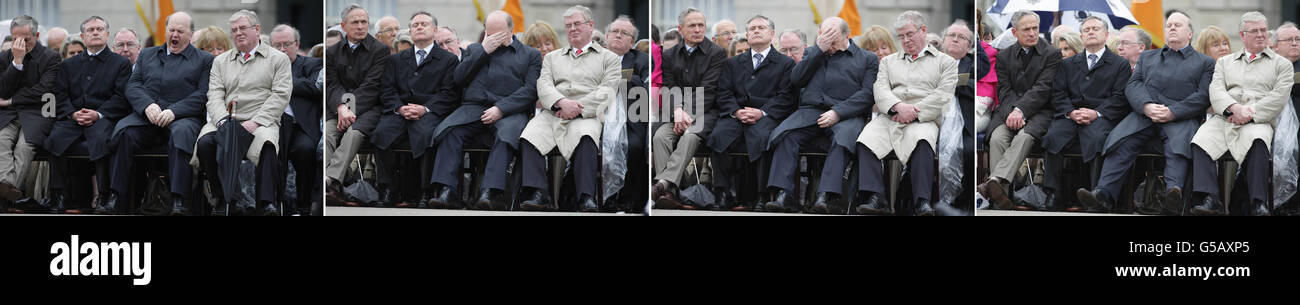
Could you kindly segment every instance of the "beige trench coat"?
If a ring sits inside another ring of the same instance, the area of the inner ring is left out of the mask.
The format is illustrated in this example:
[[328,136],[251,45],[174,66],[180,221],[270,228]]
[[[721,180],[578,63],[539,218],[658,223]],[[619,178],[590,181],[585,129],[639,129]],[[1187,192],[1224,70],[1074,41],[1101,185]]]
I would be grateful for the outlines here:
[[[256,165],[263,145],[268,142],[278,150],[280,118],[289,102],[292,89],[292,75],[290,62],[288,56],[268,45],[263,44],[256,48],[251,58],[246,62],[240,58],[238,50],[230,50],[214,58],[210,74],[207,108],[208,120],[199,133],[199,138],[217,130],[216,122],[229,115],[226,108],[228,101],[237,101],[234,118],[240,121],[252,120],[261,126],[252,132],[254,139],[245,156]],[[191,160],[191,165],[198,166],[197,153]]]
[[[544,154],[557,147],[564,158],[569,159],[583,136],[589,136],[598,146],[603,125],[602,118],[606,108],[615,103],[617,86],[621,81],[621,64],[619,56],[593,42],[583,53],[575,58],[573,55],[575,48],[571,47],[551,52],[545,55],[537,85],[539,98],[543,110],[528,122],[521,135],[521,139],[527,140]],[[583,107],[580,117],[572,120],[559,119],[550,108],[563,98],[579,101]]]
[[[942,121],[942,115],[951,104],[958,76],[958,62],[946,54],[927,46],[915,61],[905,57],[904,52],[898,52],[881,59],[876,80],[873,87],[876,108],[880,113],[866,125],[857,140],[882,159],[892,151],[905,163],[920,141],[925,140],[934,150]],[[894,122],[888,113],[898,103],[914,104],[920,111],[917,120],[904,124]]]
[[[1277,122],[1277,118],[1290,98],[1290,93],[1294,80],[1294,70],[1291,62],[1270,49],[1266,49],[1252,62],[1247,62],[1248,56],[1244,49],[1222,57],[1217,60],[1209,90],[1212,114],[1206,122],[1200,126],[1192,140],[1192,144],[1199,146],[1213,158],[1217,158],[1228,151],[1238,163],[1242,163],[1254,139],[1262,139],[1270,148],[1274,128]],[[1253,123],[1238,125],[1229,122],[1223,114],[1226,109],[1234,104],[1253,107],[1255,111]]]

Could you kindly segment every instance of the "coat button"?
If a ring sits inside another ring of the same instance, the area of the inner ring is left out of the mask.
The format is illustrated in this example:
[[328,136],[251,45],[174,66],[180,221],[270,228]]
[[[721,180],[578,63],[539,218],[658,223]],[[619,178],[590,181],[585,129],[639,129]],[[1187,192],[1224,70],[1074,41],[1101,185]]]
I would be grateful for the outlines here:
[[751,74],[751,79],[756,79],[756,76],[752,75]]
[[92,80],[92,77],[90,76],[86,76],[86,80],[88,81]]
[[419,72],[415,72],[414,75],[415,76],[419,76]]

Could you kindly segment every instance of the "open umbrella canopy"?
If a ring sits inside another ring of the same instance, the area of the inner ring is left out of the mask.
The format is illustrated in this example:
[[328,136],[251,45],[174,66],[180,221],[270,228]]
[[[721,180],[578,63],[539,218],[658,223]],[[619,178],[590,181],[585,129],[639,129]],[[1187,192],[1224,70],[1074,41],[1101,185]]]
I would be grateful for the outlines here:
[[1056,12],[1062,12],[1060,24],[1078,28],[1080,21],[1090,16],[1106,16],[1113,30],[1119,29],[1129,25],[1137,24],[1138,22],[1124,0],[1073,0],[1069,1],[1053,0],[997,0],[985,13],[1003,29],[1010,28],[1010,19],[1015,12],[1023,10],[1029,10],[1039,13],[1041,25],[1040,30],[1047,33],[1054,22]]

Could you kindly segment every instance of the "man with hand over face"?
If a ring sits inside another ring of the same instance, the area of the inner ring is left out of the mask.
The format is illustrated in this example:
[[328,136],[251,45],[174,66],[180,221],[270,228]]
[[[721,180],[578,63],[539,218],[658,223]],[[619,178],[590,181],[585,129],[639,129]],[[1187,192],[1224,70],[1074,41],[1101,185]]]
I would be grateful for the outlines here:
[[61,57],[56,51],[41,45],[38,40],[40,36],[38,22],[30,16],[23,15],[12,19],[9,29],[13,42],[10,49],[0,53],[0,157],[0,188],[0,200],[14,205],[21,210],[37,209],[35,202],[25,196],[18,187],[25,177],[37,146],[43,144],[51,129],[51,119],[42,114],[42,106],[46,103],[43,96],[54,91],[60,67]]

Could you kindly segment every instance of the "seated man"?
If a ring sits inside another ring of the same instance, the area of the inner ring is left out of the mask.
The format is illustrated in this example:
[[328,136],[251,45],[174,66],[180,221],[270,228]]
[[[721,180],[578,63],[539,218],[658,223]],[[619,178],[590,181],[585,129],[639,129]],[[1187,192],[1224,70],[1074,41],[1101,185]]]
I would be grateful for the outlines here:
[[[717,85],[726,57],[725,47],[716,44],[705,37],[706,26],[704,13],[689,7],[678,16],[679,26],[682,30],[682,42],[662,52],[662,74],[665,99],[659,109],[669,110],[672,114],[659,114],[661,118],[670,115],[672,120],[656,127],[653,133],[652,157],[654,180],[652,195],[656,208],[697,208],[682,201],[679,192],[679,185],[687,167],[702,141],[708,136],[716,122]],[[674,89],[683,92],[683,99],[667,98]],[[690,92],[691,100],[684,100],[685,92]],[[713,203],[696,203],[703,207]]]
[[[289,104],[281,118],[281,142],[287,145],[282,150],[281,157],[286,156],[298,174],[295,180],[296,188],[295,208],[299,214],[306,215],[313,203],[320,203],[320,175],[322,170],[317,149],[321,136],[321,88],[317,86],[316,82],[323,63],[322,59],[298,55],[300,36],[298,30],[288,25],[280,24],[273,29],[270,36],[272,45],[287,55],[291,63],[293,89]],[[280,169],[282,174],[287,175],[288,167]]]
[[[229,22],[235,48],[216,57],[213,62],[206,106],[212,118],[202,129],[196,147],[197,158],[194,162],[199,163],[207,175],[210,188],[219,202],[218,207],[224,202],[228,208],[241,206],[232,201],[234,191],[225,187],[238,185],[236,177],[226,176],[224,171],[219,172],[217,168],[239,167],[239,160],[231,160],[224,152],[234,150],[256,165],[256,211],[263,215],[272,216],[280,214],[275,202],[280,181],[278,156],[281,116],[288,105],[293,87],[293,77],[288,56],[268,45],[261,44],[257,34],[261,29],[257,14],[247,10],[241,10],[232,15]],[[232,113],[227,111],[228,101],[236,103]],[[232,128],[220,128],[226,124],[240,124]],[[227,142],[233,138],[237,143]]]
[[799,108],[772,131],[767,145],[772,151],[772,163],[767,186],[775,195],[773,200],[764,204],[764,211],[795,212],[803,210],[794,194],[799,164],[798,152],[807,147],[815,147],[828,150],[828,154],[821,170],[821,180],[812,212],[822,214],[845,214],[848,206],[840,200],[844,172],[853,153],[854,143],[865,126],[865,116],[875,103],[873,88],[877,77],[878,60],[876,56],[849,42],[849,27],[845,21],[837,17],[830,17],[821,24],[815,46],[808,49],[804,59],[794,67],[791,77],[792,88],[803,88]]
[[193,168],[190,163],[200,127],[206,115],[204,104],[209,86],[210,69],[213,63],[213,56],[190,45],[193,29],[191,17],[187,13],[177,12],[166,18],[167,45],[144,49],[140,54],[125,93],[133,111],[115,126],[113,139],[116,145],[111,169],[113,194],[106,203],[96,209],[96,213],[114,213],[115,202],[119,199],[125,204],[130,201],[131,173],[134,168],[134,155],[147,148],[165,143],[168,157],[168,174],[172,196],[172,215],[191,214],[187,204],[192,188]]
[[1249,203],[1243,206],[1251,215],[1266,216],[1271,214],[1267,202],[1271,190],[1268,182],[1271,177],[1270,150],[1274,132],[1273,127],[1287,102],[1293,84],[1294,70],[1291,61],[1267,47],[1267,18],[1259,12],[1248,12],[1241,17],[1242,27],[1239,34],[1244,45],[1242,50],[1218,58],[1208,92],[1213,114],[1197,131],[1192,139],[1193,185],[1193,198],[1204,197],[1191,211],[1194,215],[1225,215],[1224,207],[1221,203],[1216,159],[1228,152],[1240,165],[1246,189],[1248,193]]
[[[751,49],[727,60],[719,82],[718,95],[719,119],[708,139],[711,150],[716,205],[725,210],[737,204],[732,185],[733,161],[728,152],[743,152],[749,155],[737,169],[756,169],[767,148],[765,140],[783,119],[795,110],[795,91],[790,88],[790,72],[795,65],[794,61],[779,52],[772,52],[771,41],[774,34],[774,23],[765,16],[758,15],[751,18],[747,23],[747,35]],[[757,203],[740,204],[747,208],[753,208]]]
[[[380,116],[379,94],[380,82],[390,54],[388,47],[368,33],[369,27],[367,10],[357,5],[350,5],[342,11],[343,28],[346,32],[346,40],[327,48],[326,55],[329,59],[326,63],[326,98],[325,151],[328,159],[326,166],[326,200],[329,205],[369,206],[370,202],[357,202],[343,192],[343,179],[349,164],[366,141],[368,135],[372,135]],[[381,196],[388,193],[380,190]],[[388,176],[376,173],[381,177]]]
[[910,178],[914,210],[913,215],[934,216],[932,186],[935,181],[934,166],[935,151],[941,123],[959,124],[963,122],[942,122],[943,114],[951,102],[958,79],[957,60],[927,45],[925,38],[927,29],[923,15],[915,11],[905,11],[893,23],[903,51],[882,58],[874,87],[876,117],[867,124],[858,137],[856,145],[860,180],[857,190],[865,193],[859,195],[858,212],[862,214],[888,215],[893,213],[892,205],[884,199],[886,183],[881,160],[892,152],[901,160],[907,160]]
[[601,117],[607,107],[615,103],[617,87],[620,81],[621,62],[617,55],[591,41],[594,22],[590,9],[583,6],[572,6],[563,15],[563,23],[570,33],[568,37],[569,47],[548,53],[542,62],[537,93],[544,109],[530,120],[523,131],[520,145],[522,149],[523,201],[520,207],[525,210],[549,210],[555,208],[548,193],[545,153],[557,149],[571,164],[574,185],[577,195],[579,212],[598,212],[600,208],[596,203],[599,171],[599,147],[602,124]]
[[[608,50],[621,57],[621,67],[625,73],[626,97],[625,104],[617,106],[626,110],[628,121],[626,125],[627,141],[626,158],[627,170],[624,176],[625,180],[617,196],[617,204],[606,204],[606,211],[643,212],[647,199],[647,190],[649,177],[647,160],[648,150],[649,99],[646,94],[635,95],[635,88],[646,88],[650,71],[649,62],[650,55],[632,48],[638,31],[632,19],[625,16],[621,16],[608,25],[605,32]],[[638,99],[642,105],[638,111]]]
[[36,202],[26,197],[19,187],[26,175],[37,146],[44,142],[51,129],[51,120],[42,115],[43,95],[53,92],[60,68],[61,58],[58,53],[39,44],[39,23],[30,16],[23,15],[13,19],[10,24],[10,36],[14,38],[12,48],[0,53],[0,157],[0,200],[0,204],[12,204],[20,210],[31,210],[40,209]]
[[[421,11],[414,14],[409,21],[409,31],[415,46],[390,56],[380,86],[380,119],[371,140],[380,151],[375,156],[377,174],[383,173],[385,177],[377,177],[383,188],[393,195],[386,196],[399,207],[413,207],[434,196],[433,190],[425,187],[432,178],[434,155],[430,151],[434,130],[459,104],[459,89],[454,86],[453,73],[458,63],[451,54],[435,46],[433,37],[437,24],[431,13]],[[408,148],[412,151],[409,158],[392,150]],[[420,196],[419,202],[410,196]]]
[[1214,70],[1214,60],[1189,46],[1193,35],[1189,17],[1176,11],[1165,20],[1166,46],[1157,50],[1149,50],[1142,53],[1135,71],[1127,85],[1125,95],[1132,110],[1113,130],[1108,136],[1102,152],[1103,162],[1097,185],[1093,190],[1079,189],[1075,193],[1088,212],[1109,212],[1120,197],[1125,177],[1142,148],[1151,144],[1160,144],[1165,161],[1164,176],[1166,186],[1164,201],[1167,206],[1180,204],[1191,155],[1190,143],[1209,105],[1208,90]]
[[[1132,111],[1123,93],[1131,75],[1126,60],[1105,47],[1108,25],[1107,21],[1099,17],[1091,17],[1084,20],[1081,26],[1085,48],[1085,53],[1065,59],[1053,83],[1053,96],[1051,101],[1054,108],[1051,124],[1042,142],[1046,152],[1044,158],[1045,173],[1043,186],[1048,195],[1044,204],[1027,208],[1042,211],[1053,211],[1063,208],[1060,202],[1069,201],[1060,196],[1064,190],[1061,184],[1064,153],[1080,153],[1090,176],[1089,184],[1097,179],[1096,171],[1100,169],[1099,158],[1106,137],[1118,121]],[[1066,211],[1082,211],[1077,207],[1068,207]]]
[[[437,208],[458,208],[462,206],[458,192],[461,175],[463,147],[472,142],[491,149],[483,175],[482,190],[469,207],[479,209],[505,209],[510,205],[506,202],[507,170],[518,149],[519,137],[537,100],[537,81],[542,65],[542,53],[524,45],[510,34],[514,22],[508,13],[498,11],[489,14],[484,24],[488,34],[485,43],[472,45],[464,53],[464,61],[447,74],[455,73],[456,88],[465,88],[463,101],[455,105],[455,111],[433,131],[439,158],[434,162],[431,181],[425,179],[420,182],[432,184],[433,194],[426,205]],[[456,63],[456,55],[444,51],[445,60]]]
[[[124,94],[131,72],[131,61],[125,57],[107,50],[109,24],[99,16],[92,16],[81,23],[81,37],[88,50],[60,64],[59,80],[56,84],[56,116],[53,128],[43,147],[51,153],[50,164],[50,205],[55,207],[58,212],[79,213],[98,205],[87,198],[71,195],[74,186],[83,185],[74,181],[86,181],[93,172],[101,201],[109,198],[109,165],[106,158],[111,151],[109,143],[116,122],[131,111]],[[68,155],[88,155],[94,171],[72,171],[69,165]],[[90,192],[74,192],[79,195]]]

